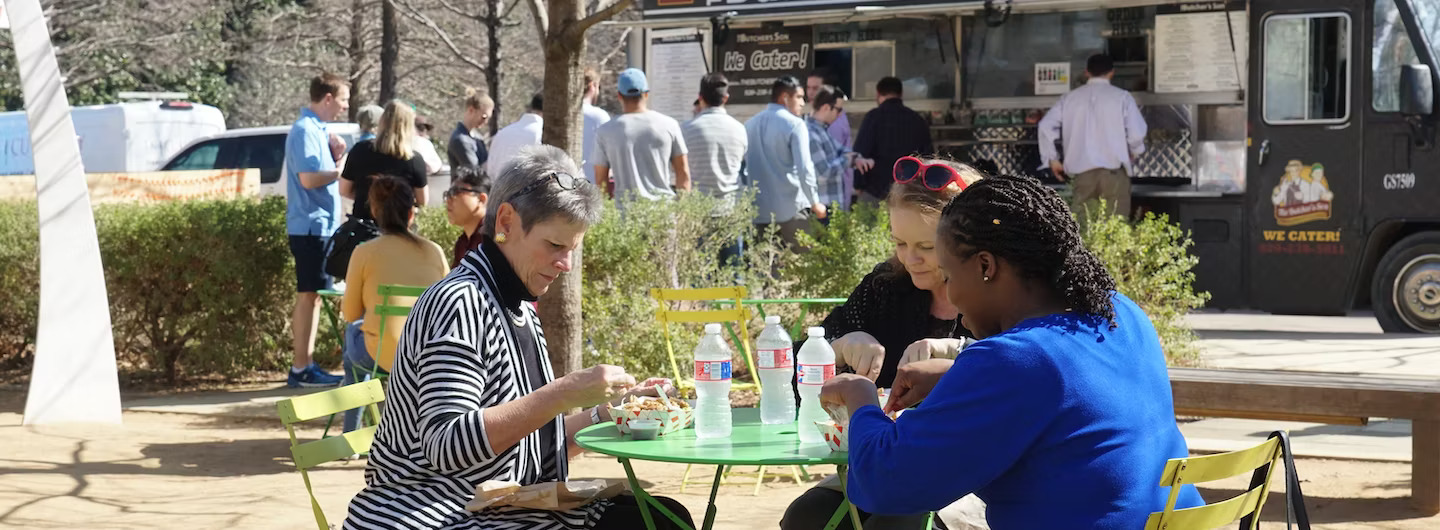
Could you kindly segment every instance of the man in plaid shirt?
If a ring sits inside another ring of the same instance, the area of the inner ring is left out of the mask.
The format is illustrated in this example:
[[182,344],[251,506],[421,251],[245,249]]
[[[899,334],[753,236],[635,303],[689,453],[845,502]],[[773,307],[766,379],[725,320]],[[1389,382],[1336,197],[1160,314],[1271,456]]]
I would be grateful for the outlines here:
[[848,209],[850,201],[850,193],[845,186],[845,174],[855,166],[855,154],[846,146],[840,144],[828,132],[829,127],[838,119],[844,116],[844,108],[847,98],[842,89],[829,85],[825,85],[816,90],[811,102],[813,111],[806,121],[809,131],[809,140],[811,159],[815,169],[818,192],[821,203],[833,208]]

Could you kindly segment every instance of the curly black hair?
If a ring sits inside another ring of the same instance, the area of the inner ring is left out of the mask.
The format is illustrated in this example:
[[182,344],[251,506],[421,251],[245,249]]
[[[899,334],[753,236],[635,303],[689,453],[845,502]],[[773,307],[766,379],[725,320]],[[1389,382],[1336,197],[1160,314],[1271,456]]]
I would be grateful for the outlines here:
[[1114,308],[1110,297],[1117,285],[1103,263],[1083,245],[1077,224],[1064,200],[1054,191],[1033,178],[1022,176],[996,176],[978,181],[961,193],[944,208],[939,225],[940,234],[950,238],[951,243],[965,245],[994,254],[1018,268],[1023,277],[1044,281],[1055,293],[1063,298],[1070,311],[1103,318],[1114,326]]

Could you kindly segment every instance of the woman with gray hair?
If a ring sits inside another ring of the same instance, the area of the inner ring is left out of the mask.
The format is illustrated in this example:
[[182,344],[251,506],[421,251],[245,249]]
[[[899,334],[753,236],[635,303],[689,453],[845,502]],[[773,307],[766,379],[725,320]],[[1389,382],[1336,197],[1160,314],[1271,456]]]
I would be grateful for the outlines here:
[[[598,189],[584,179],[572,159],[557,147],[536,146],[523,149],[497,179],[481,233],[486,239],[445,278],[427,290],[416,302],[399,341],[388,388],[385,414],[377,432],[366,471],[366,486],[352,501],[344,529],[441,528],[490,529],[633,529],[645,526],[634,497],[619,497],[564,511],[501,509],[465,510],[478,485],[489,480],[511,481],[524,485],[568,480],[568,458],[580,451],[572,438],[581,428],[611,420],[604,404],[617,404],[629,395],[654,394],[665,379],[651,379],[639,384],[620,367],[601,365],[554,378],[539,321],[531,303],[560,275],[571,271],[572,256],[589,226],[598,221],[603,203]],[[689,512],[674,500],[657,498],[670,510],[690,522]],[[569,410],[592,407],[567,416]]]

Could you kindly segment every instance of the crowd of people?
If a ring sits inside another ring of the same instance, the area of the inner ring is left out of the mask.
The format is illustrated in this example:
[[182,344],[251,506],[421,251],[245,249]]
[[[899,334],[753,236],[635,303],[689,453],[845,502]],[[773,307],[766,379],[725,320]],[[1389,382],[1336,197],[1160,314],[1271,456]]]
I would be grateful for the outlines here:
[[[1157,483],[1166,460],[1188,454],[1174,418],[1164,356],[1149,317],[1117,288],[1103,264],[1083,246],[1071,209],[1054,190],[1031,178],[988,174],[963,163],[932,157],[928,123],[903,103],[899,79],[880,80],[877,103],[851,139],[844,93],[819,72],[805,82],[786,76],[774,81],[768,106],[742,124],[726,112],[729,82],[714,72],[700,80],[695,116],[684,123],[649,109],[649,84],[642,71],[620,72],[615,87],[624,112],[613,117],[594,107],[600,77],[585,73],[583,160],[540,142],[544,100],[537,94],[525,115],[484,142],[474,133],[490,119],[494,102],[472,93],[447,145],[453,181],[442,195],[450,222],[463,230],[449,253],[412,231],[415,208],[427,201],[428,157],[411,143],[422,136],[410,105],[397,101],[360,113],[375,133],[345,151],[323,127],[347,111],[349,87],[333,75],[317,77],[287,141],[287,229],[296,263],[295,360],[290,383],[305,386],[340,383],[311,362],[317,292],[332,286],[323,268],[340,225],[341,196],[355,198],[351,219],[371,222],[378,234],[346,255],[344,384],[372,371],[388,374],[386,408],[369,455],[365,488],[351,501],[346,529],[433,528],[634,529],[648,521],[635,497],[623,496],[560,511],[513,509],[465,510],[478,484],[491,479],[530,484],[565,481],[579,430],[610,421],[608,408],[632,396],[656,395],[674,387],[667,379],[638,379],[618,366],[601,365],[555,376],[534,302],[572,268],[573,253],[600,215],[607,195],[619,205],[691,192],[712,194],[727,208],[747,185],[758,189],[756,225],[774,225],[793,246],[796,232],[859,200],[888,208],[893,250],[822,323],[841,373],[825,384],[820,399],[851,412],[848,492],[832,477],[802,495],[782,514],[781,529],[822,528],[847,495],[860,509],[865,528],[923,528],[928,514],[963,498],[984,504],[993,528],[1139,527],[1171,494]],[[429,285],[402,325],[379,326],[379,284]],[[693,527],[689,511],[672,499],[654,499]],[[1179,492],[1177,509],[1202,503],[1194,488]],[[1061,168],[1084,174],[1084,164],[1073,155]],[[1095,82],[1095,97],[1125,103]],[[877,388],[891,388],[887,404],[877,401]],[[915,407],[896,420],[886,414]]]

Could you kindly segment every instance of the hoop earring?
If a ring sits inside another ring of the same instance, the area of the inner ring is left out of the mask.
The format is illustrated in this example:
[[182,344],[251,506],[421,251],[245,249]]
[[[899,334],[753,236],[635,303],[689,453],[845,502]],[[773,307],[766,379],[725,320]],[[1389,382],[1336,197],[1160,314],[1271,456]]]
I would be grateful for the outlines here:
[[494,239],[497,244],[502,244],[507,241],[507,237],[505,233],[499,233],[495,235]]

